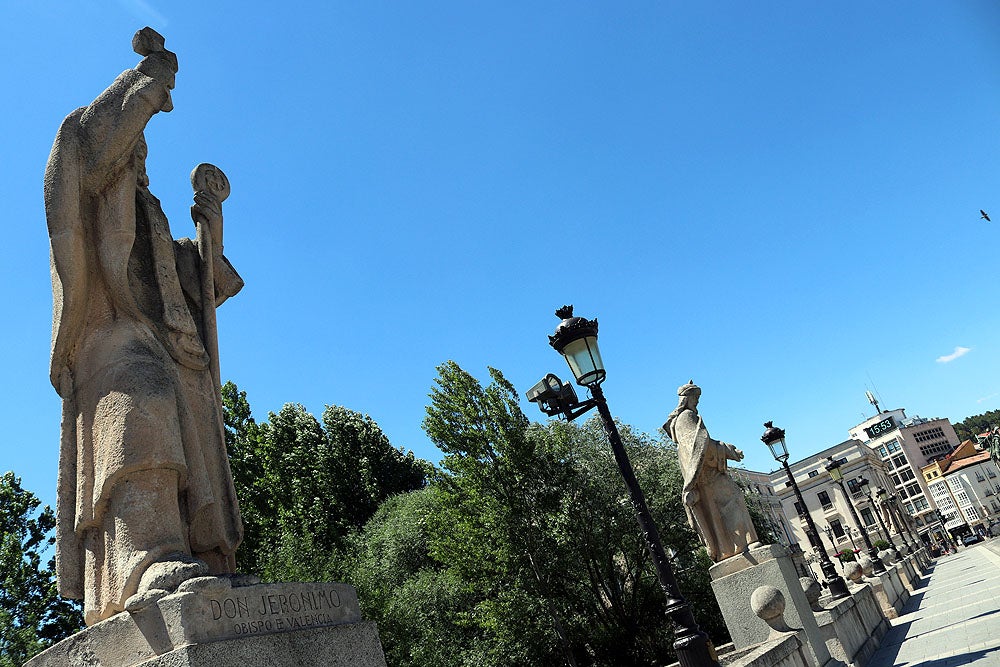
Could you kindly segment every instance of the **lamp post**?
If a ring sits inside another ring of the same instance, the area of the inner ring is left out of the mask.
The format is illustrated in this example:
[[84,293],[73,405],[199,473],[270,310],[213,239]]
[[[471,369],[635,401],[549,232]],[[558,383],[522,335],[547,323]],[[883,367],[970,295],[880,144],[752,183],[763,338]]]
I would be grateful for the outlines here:
[[898,549],[892,539],[888,529],[881,515],[880,509],[876,502],[876,496],[880,497],[887,492],[880,488],[876,494],[872,494],[870,482],[867,478],[862,476],[858,481],[858,485],[867,497],[871,507],[879,525],[886,537],[886,540],[892,549],[898,553]]
[[854,538],[855,534],[860,534],[856,527],[851,526],[847,526],[845,530],[851,542],[853,552],[857,550],[857,547]]
[[884,488],[880,488],[877,494],[877,498],[880,505],[886,508],[891,522],[900,538],[907,550],[907,554],[912,554],[916,551],[916,547],[907,538],[908,527],[904,529],[900,524],[899,517],[897,517],[894,509],[895,495],[891,496]]
[[914,534],[909,521],[906,520],[903,511],[903,505],[900,496],[894,492],[889,495],[889,500],[895,512],[892,514],[896,519],[898,523],[901,523],[911,540],[914,550],[918,550],[922,545],[922,541],[918,535]]
[[783,466],[798,503],[799,513],[806,525],[806,534],[809,541],[816,550],[820,559],[820,568],[825,578],[827,587],[833,599],[839,599],[850,595],[846,582],[838,573],[824,546],[798,486],[787,462],[789,457],[785,441],[785,430],[773,426],[773,422],[769,421],[764,424],[766,429],[761,439],[768,447],[773,457]]
[[829,462],[826,467],[833,481],[841,488],[846,500],[854,521],[861,533],[863,539],[868,550],[868,555],[872,562],[873,570],[874,574],[881,574],[886,571],[883,564],[879,558],[867,532],[863,527],[852,500],[844,485],[843,474],[838,461],[834,461],[832,457],[827,457]]
[[597,341],[598,321],[573,316],[573,306],[565,306],[555,312],[561,321],[549,339],[551,346],[565,358],[577,383],[589,390],[591,398],[580,402],[571,386],[550,373],[527,393],[528,400],[539,403],[540,408],[547,416],[561,415],[569,421],[596,407],[630,497],[640,529],[645,538],[659,583],[666,597],[666,611],[676,626],[674,648],[681,667],[718,667],[717,654],[707,635],[698,626],[689,605],[681,593],[642,492],[601,388],[606,375]]

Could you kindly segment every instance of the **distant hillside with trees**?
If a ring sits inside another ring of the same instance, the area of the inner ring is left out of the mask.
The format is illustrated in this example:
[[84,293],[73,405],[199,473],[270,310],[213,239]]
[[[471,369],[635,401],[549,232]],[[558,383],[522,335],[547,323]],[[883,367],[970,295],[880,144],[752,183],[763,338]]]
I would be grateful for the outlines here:
[[1000,410],[993,410],[982,414],[970,416],[959,422],[953,425],[960,440],[961,441],[969,440],[976,441],[976,435],[984,432],[995,425],[1000,425]]

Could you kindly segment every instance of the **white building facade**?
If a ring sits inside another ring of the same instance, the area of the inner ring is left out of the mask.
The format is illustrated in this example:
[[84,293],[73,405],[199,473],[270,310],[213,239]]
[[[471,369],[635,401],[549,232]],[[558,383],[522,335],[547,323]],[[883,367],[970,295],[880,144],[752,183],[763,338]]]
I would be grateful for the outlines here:
[[889,483],[885,489],[899,498],[906,515],[912,517],[923,542],[928,543],[934,540],[933,527],[941,529],[936,510],[938,506],[925,478],[921,473],[922,468],[936,461],[943,460],[959,446],[958,438],[949,420],[936,418],[906,417],[904,408],[883,411],[850,429],[849,434],[872,450],[884,464]]

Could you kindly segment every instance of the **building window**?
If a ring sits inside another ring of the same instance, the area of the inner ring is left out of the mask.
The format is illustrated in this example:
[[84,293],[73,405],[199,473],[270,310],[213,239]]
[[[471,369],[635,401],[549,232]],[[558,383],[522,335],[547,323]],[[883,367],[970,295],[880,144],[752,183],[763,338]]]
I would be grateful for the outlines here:
[[800,517],[806,515],[805,509],[800,502],[796,501],[795,500],[794,505],[796,512]]
[[876,450],[879,456],[883,459],[887,456],[887,452],[885,447],[883,446],[878,446]]
[[901,468],[907,465],[907,461],[906,460],[905,455],[901,454],[896,456],[892,460],[892,464],[894,468]]
[[992,479],[996,478],[996,474],[993,470],[988,468],[987,471],[987,476],[991,479]]
[[834,535],[839,538],[844,537],[845,533],[840,521],[836,519],[831,520],[829,524],[831,528]]
[[901,482],[906,482],[911,480],[915,477],[911,468],[906,468],[898,471],[899,477]]
[[833,505],[827,491],[819,491],[817,495],[820,503],[823,509],[826,510],[833,507]]
[[913,501],[915,511],[919,512],[929,508],[929,503],[925,497],[922,495]]
[[813,470],[808,473],[808,477],[811,478],[818,476],[818,474],[819,474],[817,470]]
[[900,450],[899,442],[895,439],[894,439],[886,443],[886,450],[889,455],[895,452]]
[[866,507],[860,509],[860,513],[863,521],[866,527],[870,527],[876,524],[875,518],[870,508]]
[[920,489],[919,484],[914,483],[907,486],[906,488],[907,496],[912,497],[922,494]]

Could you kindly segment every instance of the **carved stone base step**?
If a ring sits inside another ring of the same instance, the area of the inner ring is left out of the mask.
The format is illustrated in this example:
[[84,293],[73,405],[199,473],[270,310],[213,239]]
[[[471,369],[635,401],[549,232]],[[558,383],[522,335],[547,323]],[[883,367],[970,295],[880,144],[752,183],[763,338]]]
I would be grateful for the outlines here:
[[279,667],[312,667],[329,666],[386,667],[375,623],[362,620],[354,587],[337,583],[282,583],[232,587],[228,579],[192,580],[185,590],[155,600],[133,613],[123,612],[65,639],[26,663],[24,667],[190,667],[258,664]]

